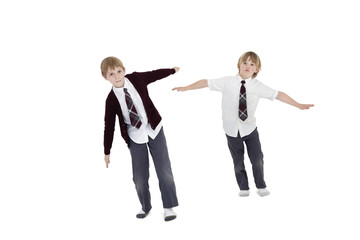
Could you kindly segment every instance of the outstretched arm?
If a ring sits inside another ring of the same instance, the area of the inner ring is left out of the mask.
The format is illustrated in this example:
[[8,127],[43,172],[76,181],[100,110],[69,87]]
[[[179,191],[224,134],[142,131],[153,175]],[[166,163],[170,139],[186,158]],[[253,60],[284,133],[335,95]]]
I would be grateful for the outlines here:
[[192,84],[185,87],[176,87],[171,90],[175,91],[173,90],[182,91],[183,91],[199,89],[203,88],[208,87],[208,83],[207,79],[203,79],[201,80],[200,80]]
[[147,85],[158,80],[165,78],[172,74],[174,74],[179,71],[180,68],[178,67],[172,67],[174,68],[169,68],[159,69],[151,71],[145,72],[136,72],[126,75],[126,77],[130,79],[131,78],[137,79],[138,81],[142,81],[146,82]]
[[297,102],[285,93],[279,91],[277,96],[276,99],[283,102],[296,107],[302,110],[307,109],[314,106],[314,104],[301,104]]

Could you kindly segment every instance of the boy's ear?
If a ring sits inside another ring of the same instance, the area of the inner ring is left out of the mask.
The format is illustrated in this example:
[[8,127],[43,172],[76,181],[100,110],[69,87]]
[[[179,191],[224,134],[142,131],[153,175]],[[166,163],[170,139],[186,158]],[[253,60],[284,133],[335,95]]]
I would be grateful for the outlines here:
[[102,77],[106,80],[109,80],[104,76]]

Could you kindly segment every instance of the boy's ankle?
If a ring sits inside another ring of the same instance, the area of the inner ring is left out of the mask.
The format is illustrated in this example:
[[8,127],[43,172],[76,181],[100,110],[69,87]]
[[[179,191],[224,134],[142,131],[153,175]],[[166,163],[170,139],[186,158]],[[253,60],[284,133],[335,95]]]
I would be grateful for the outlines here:
[[246,197],[250,195],[250,191],[248,190],[240,190],[239,196],[242,197]]
[[265,188],[261,188],[259,189],[258,189],[257,193],[258,191],[258,193],[261,197],[269,195],[271,193]]
[[165,221],[169,221],[174,220],[177,216],[175,212],[174,212],[172,208],[164,208],[164,219]]

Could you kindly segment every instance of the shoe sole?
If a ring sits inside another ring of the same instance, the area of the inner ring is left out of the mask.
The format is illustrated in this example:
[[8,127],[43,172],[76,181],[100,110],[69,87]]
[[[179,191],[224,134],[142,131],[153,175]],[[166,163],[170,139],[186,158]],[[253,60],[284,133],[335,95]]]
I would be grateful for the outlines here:
[[175,219],[177,217],[175,216],[167,216],[167,218],[166,216],[164,220],[166,221],[170,221]]
[[137,213],[136,218],[141,219],[145,218],[148,214],[149,213],[144,213],[146,214],[138,214]]

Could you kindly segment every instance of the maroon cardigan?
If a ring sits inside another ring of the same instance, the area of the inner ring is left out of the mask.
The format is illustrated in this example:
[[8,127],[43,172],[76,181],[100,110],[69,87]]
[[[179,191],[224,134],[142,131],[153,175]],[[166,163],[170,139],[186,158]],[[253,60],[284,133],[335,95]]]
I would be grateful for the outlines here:
[[[125,76],[133,85],[139,94],[142,100],[147,116],[149,122],[152,129],[155,129],[162,119],[160,115],[149,96],[148,93],[147,85],[153,82],[166,77],[170,75],[175,73],[175,69],[161,69],[148,72],[136,72],[129,74]],[[105,117],[104,144],[104,151],[105,155],[110,154],[110,150],[112,146],[115,124],[116,115],[118,116],[120,127],[121,134],[123,138],[129,147],[129,137],[127,129],[127,125],[124,121],[120,104],[113,90],[111,90],[106,100]]]

